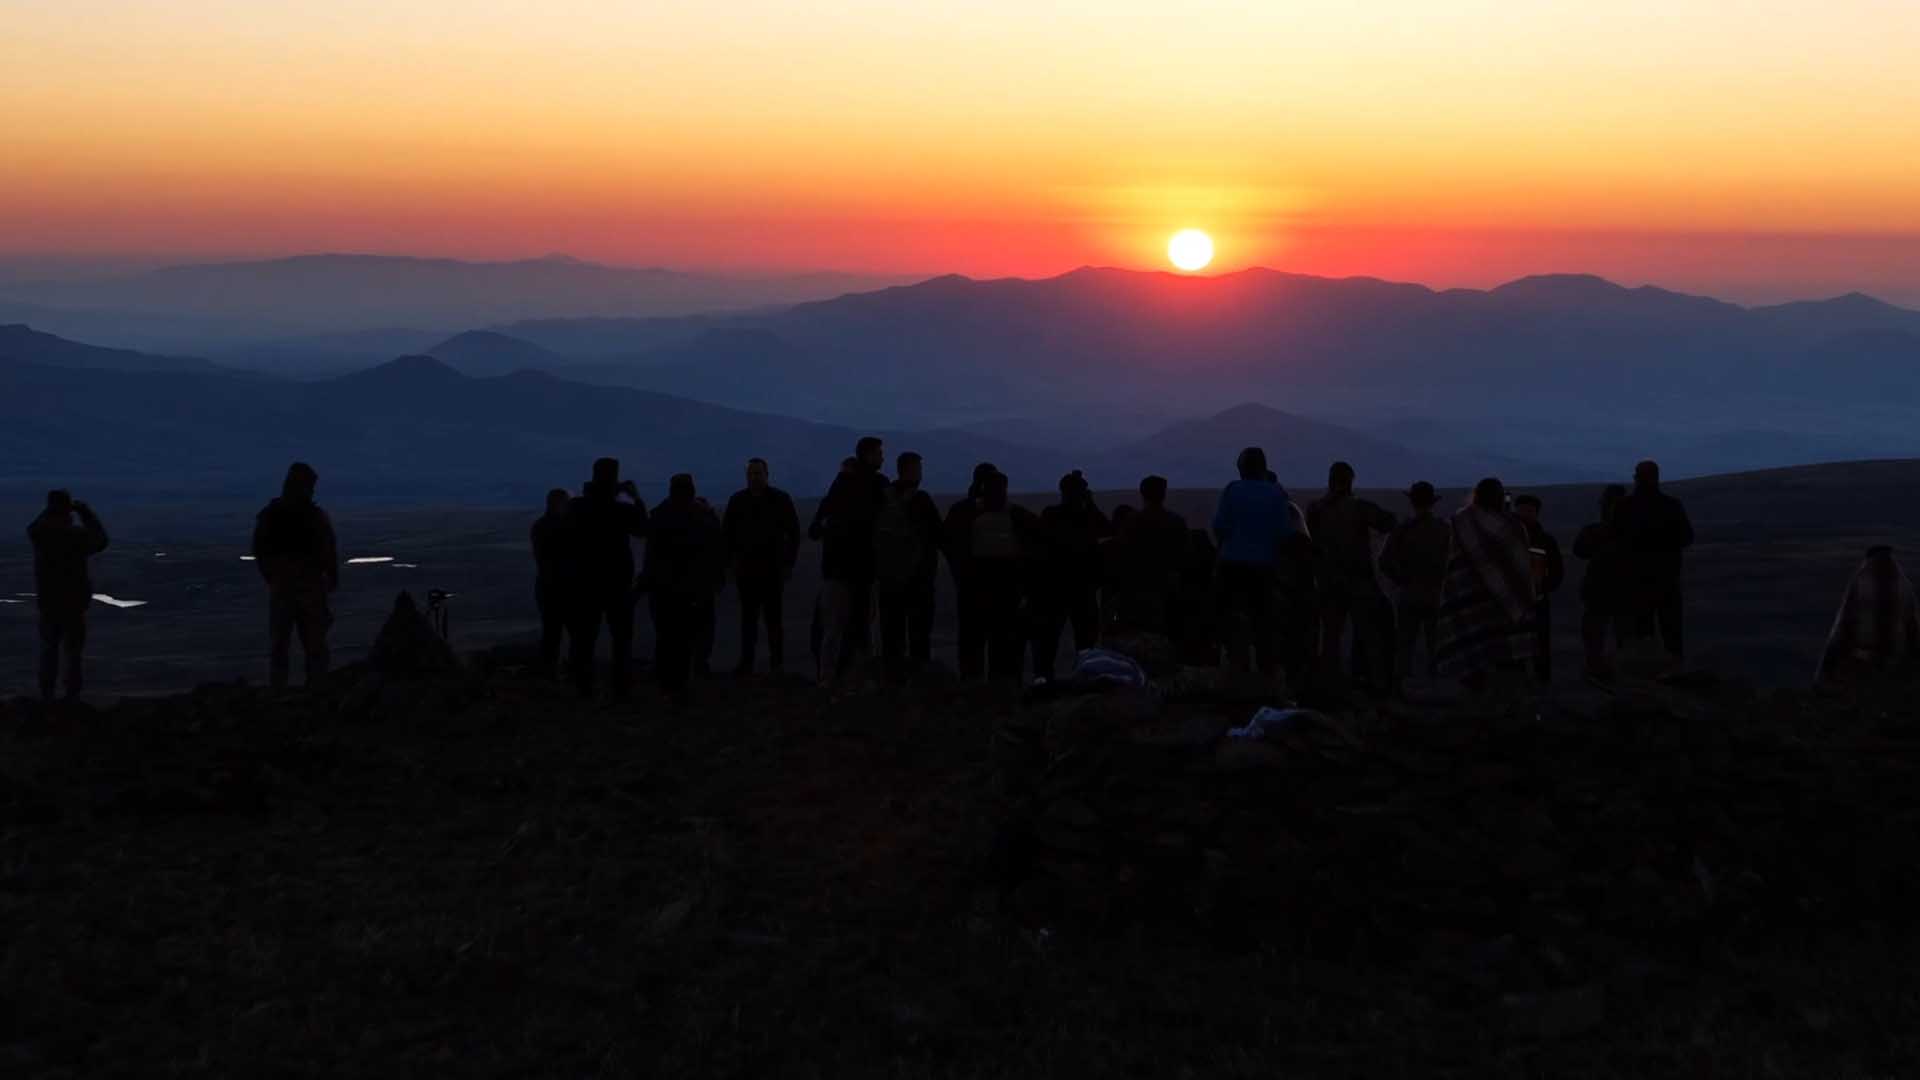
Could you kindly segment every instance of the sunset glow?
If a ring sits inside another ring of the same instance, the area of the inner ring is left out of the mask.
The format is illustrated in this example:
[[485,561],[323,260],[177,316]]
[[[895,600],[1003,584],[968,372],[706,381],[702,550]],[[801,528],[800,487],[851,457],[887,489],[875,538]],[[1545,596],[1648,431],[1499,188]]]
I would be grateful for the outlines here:
[[1176,268],[1186,272],[1195,272],[1208,266],[1214,258],[1214,245],[1205,232],[1195,229],[1184,229],[1173,234],[1168,243],[1168,258]]
[[[732,268],[807,268],[1043,275],[1085,264],[1161,267],[1166,236],[1189,221],[1206,221],[1229,270],[1256,265],[1482,284],[1528,270],[1585,269],[1633,280],[1748,280],[1757,292],[1809,274],[1870,284],[1911,278],[1920,248],[1920,5],[1893,2],[1497,3],[1101,4],[1065,10],[1007,3],[678,6],[595,0],[347,0],[304,6],[229,0],[74,0],[10,7],[0,49],[0,104],[10,145],[0,160],[0,254],[54,251],[245,255],[324,250],[513,257],[560,251],[613,263]],[[1753,242],[1791,254],[1762,271]]]

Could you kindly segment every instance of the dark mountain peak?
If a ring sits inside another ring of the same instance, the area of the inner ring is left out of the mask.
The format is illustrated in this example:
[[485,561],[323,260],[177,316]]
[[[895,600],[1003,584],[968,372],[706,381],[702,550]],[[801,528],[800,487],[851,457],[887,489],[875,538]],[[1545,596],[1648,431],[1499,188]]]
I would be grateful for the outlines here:
[[26,362],[61,367],[133,371],[213,371],[216,366],[202,359],[170,357],[87,344],[38,330],[25,323],[0,324],[0,357]]
[[1629,293],[1628,289],[1597,275],[1582,273],[1554,273],[1525,276],[1492,289],[1492,295],[1527,299],[1546,299],[1566,301],[1579,301],[1600,298],[1612,299]]
[[465,380],[460,372],[440,359],[426,355],[411,355],[400,357],[366,370],[343,377],[342,381],[376,382],[399,385],[417,385],[444,384]]
[[1286,412],[1259,403],[1244,403],[1232,407],[1216,414],[1206,422],[1236,426],[1268,423],[1288,423],[1299,422],[1300,418]]

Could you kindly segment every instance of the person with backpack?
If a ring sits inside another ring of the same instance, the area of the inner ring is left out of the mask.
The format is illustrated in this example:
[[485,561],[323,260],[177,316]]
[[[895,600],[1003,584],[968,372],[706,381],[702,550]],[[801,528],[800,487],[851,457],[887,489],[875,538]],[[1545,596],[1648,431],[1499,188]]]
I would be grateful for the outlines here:
[[1094,647],[1098,640],[1101,543],[1112,534],[1112,525],[1096,505],[1081,470],[1075,470],[1059,480],[1060,502],[1043,510],[1038,521],[1042,550],[1033,590],[1034,628],[1032,643],[1033,675],[1050,682],[1054,675],[1060,635],[1071,624],[1075,653]]
[[569,509],[578,589],[569,638],[570,665],[576,688],[583,699],[593,696],[595,683],[595,649],[603,621],[610,637],[610,692],[615,701],[627,700],[631,688],[635,569],[631,541],[647,537],[649,515],[633,481],[619,479],[619,460],[603,457],[594,462],[591,479],[580,496],[573,499]]
[[780,674],[784,666],[783,593],[797,559],[801,535],[795,504],[789,494],[771,485],[768,462],[756,457],[747,461],[746,487],[729,498],[723,517],[723,529],[740,605],[741,642],[736,674],[744,676],[752,673],[760,623],[765,620],[770,672]]
[[896,478],[885,490],[884,501],[875,519],[874,540],[876,581],[879,597],[881,651],[889,679],[897,681],[906,676],[908,663],[924,665],[931,660],[931,631],[935,605],[935,588],[943,526],[938,507],[921,487],[924,466],[920,453],[908,451],[896,458]]
[[1009,502],[1007,477],[995,470],[979,482],[980,495],[967,513],[950,513],[947,522],[947,549],[960,585],[959,608],[973,611],[973,619],[963,624],[959,644],[959,669],[964,679],[984,677],[996,681],[1020,682],[1023,664],[1023,600],[1028,571],[1028,555],[1039,529],[1038,519],[1030,512]]
[[297,631],[305,656],[305,681],[309,685],[327,672],[331,660],[327,638],[333,620],[327,598],[337,588],[339,563],[336,537],[329,516],[314,500],[318,474],[307,462],[294,462],[287,470],[281,495],[268,503],[257,515],[251,546],[252,556],[269,592],[270,684],[276,690],[285,689],[289,679],[291,638]]
[[87,561],[107,548],[109,539],[99,518],[87,503],[72,498],[66,490],[49,491],[45,508],[26,529],[34,553],[34,577],[39,618],[38,686],[43,703],[51,703],[64,658],[64,695],[67,700],[77,699],[82,689],[82,658],[87,634],[86,615],[93,593]]

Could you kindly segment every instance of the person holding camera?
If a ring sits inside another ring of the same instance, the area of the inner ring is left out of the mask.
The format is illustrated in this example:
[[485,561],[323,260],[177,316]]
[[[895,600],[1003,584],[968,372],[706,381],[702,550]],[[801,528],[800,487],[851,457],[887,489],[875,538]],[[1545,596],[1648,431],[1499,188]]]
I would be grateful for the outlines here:
[[601,625],[604,621],[610,641],[610,692],[616,701],[630,697],[633,626],[635,599],[635,564],[630,541],[648,535],[648,513],[633,481],[619,478],[619,460],[609,457],[595,460],[591,479],[570,506],[573,573],[568,576],[576,588],[569,636],[570,666],[576,687],[583,698],[591,698],[595,689],[595,653]]
[[98,517],[86,502],[74,500],[66,490],[49,491],[45,509],[26,529],[34,552],[35,585],[39,614],[39,688],[42,699],[50,704],[64,657],[65,678],[64,695],[69,701],[78,697],[82,687],[82,657],[86,636],[86,611],[93,595],[87,560],[107,548],[109,539]]

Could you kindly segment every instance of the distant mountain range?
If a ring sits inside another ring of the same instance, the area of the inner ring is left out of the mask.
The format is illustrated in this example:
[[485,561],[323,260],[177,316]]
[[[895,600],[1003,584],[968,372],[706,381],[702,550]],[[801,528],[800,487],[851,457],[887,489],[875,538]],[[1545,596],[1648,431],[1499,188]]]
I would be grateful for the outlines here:
[[[438,335],[500,322],[558,316],[661,316],[782,306],[892,283],[897,277],[827,273],[772,275],[695,274],[656,268],[614,268],[560,256],[506,262],[326,254],[268,260],[177,266],[114,278],[10,283],[0,288],[0,321],[24,321],[71,336],[139,348],[200,352],[246,351],[255,344],[319,334],[338,334],[395,327],[439,327]],[[276,352],[268,347],[255,354],[262,367]]]
[[[546,487],[573,485],[593,458],[608,453],[623,459],[629,475],[658,490],[672,472],[690,471],[718,490],[731,491],[747,457],[763,456],[775,463],[776,480],[805,495],[823,491],[860,434],[880,433],[893,453],[912,448],[926,456],[928,486],[945,493],[963,490],[975,462],[993,460],[1025,491],[1047,491],[1070,468],[1083,468],[1103,489],[1131,489],[1145,473],[1161,473],[1181,485],[1212,486],[1230,478],[1232,461],[1243,445],[1266,445],[1277,471],[1291,483],[1312,483],[1335,456],[1353,460],[1369,480],[1400,485],[1416,477],[1463,484],[1486,471],[1490,463],[1465,456],[1425,455],[1402,444],[1256,406],[1239,407],[1210,420],[1185,422],[1128,445],[1084,453],[1028,446],[980,432],[839,426],[739,410],[641,390],[590,385],[531,370],[472,378],[441,357],[408,356],[345,376],[303,382],[83,345],[18,327],[0,332],[0,491],[29,492],[57,483],[152,498],[250,494],[269,486],[290,459],[309,459],[329,477],[329,490],[349,495],[535,502]],[[475,332],[446,341],[440,351],[477,371],[530,358],[511,340]]]

